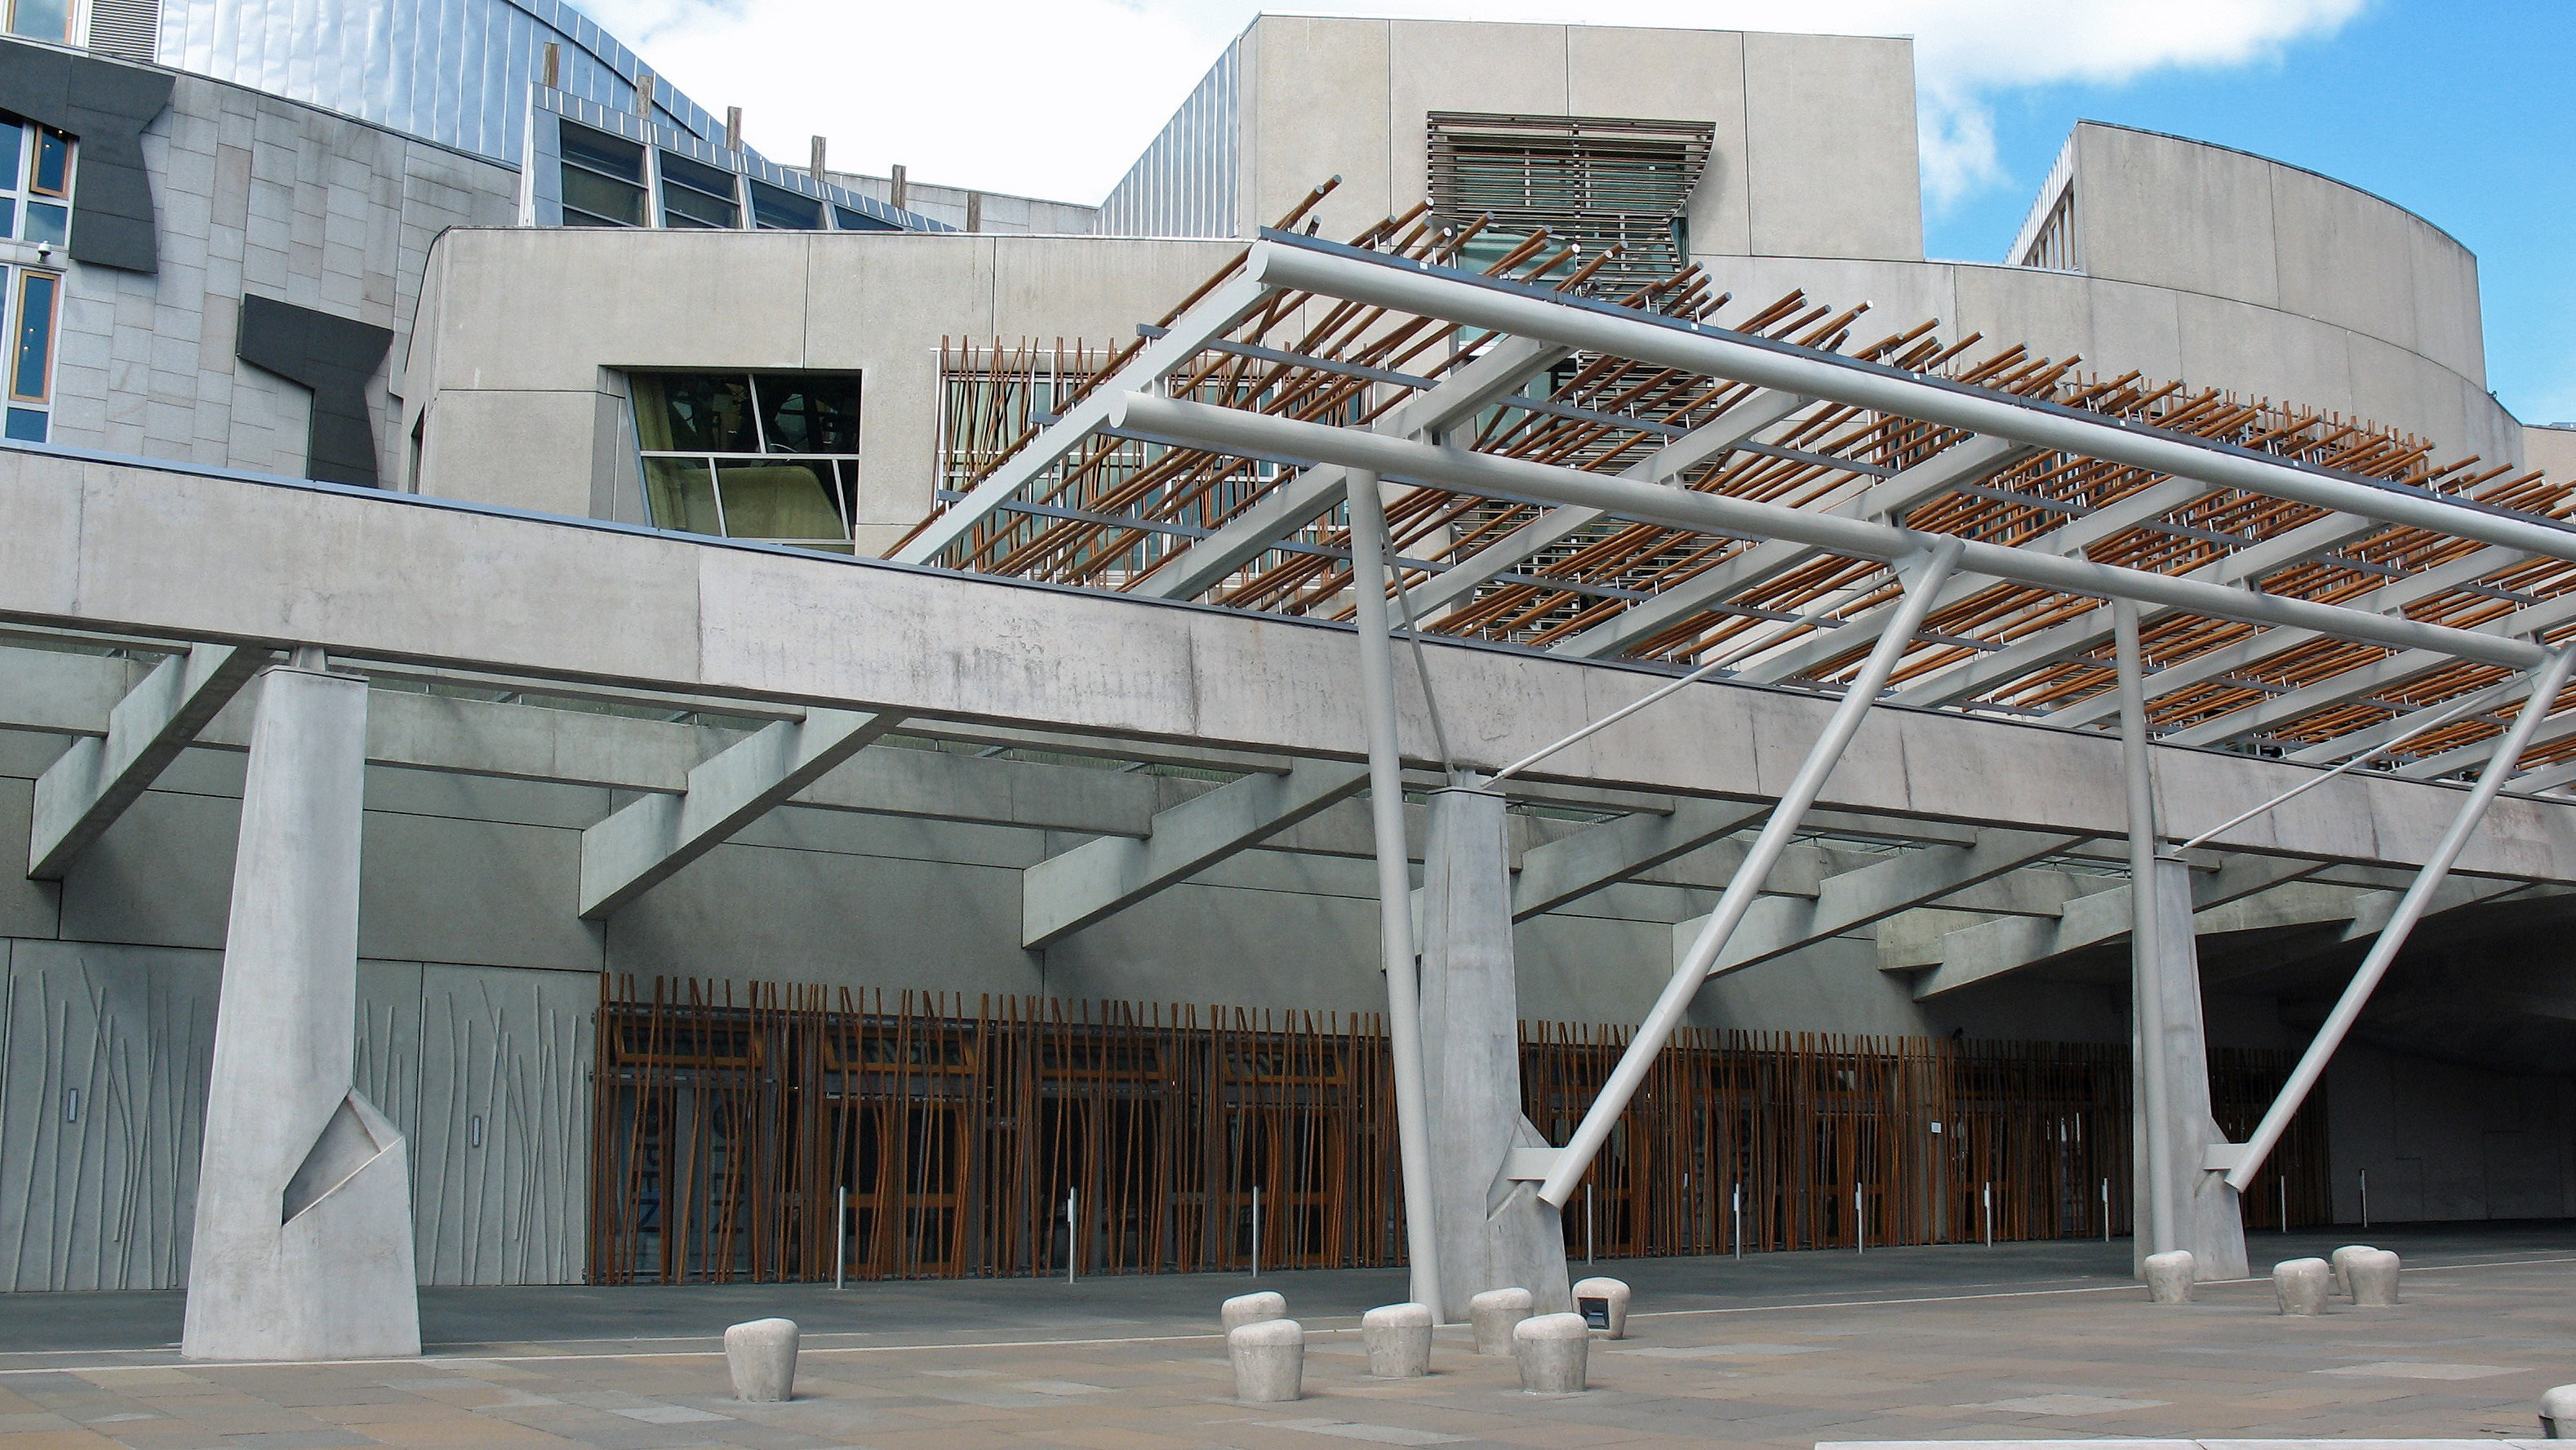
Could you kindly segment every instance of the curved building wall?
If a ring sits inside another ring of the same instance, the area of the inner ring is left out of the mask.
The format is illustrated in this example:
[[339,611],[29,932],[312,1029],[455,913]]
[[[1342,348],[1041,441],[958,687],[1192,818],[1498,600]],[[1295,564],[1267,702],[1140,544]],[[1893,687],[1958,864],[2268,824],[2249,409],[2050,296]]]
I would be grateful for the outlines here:
[[[164,0],[158,51],[160,63],[320,107],[515,167],[520,162],[529,84],[540,78],[545,44],[560,46],[559,90],[614,108],[633,109],[637,76],[647,69],[636,55],[577,10],[556,0]],[[704,108],[657,80],[654,109],[670,123],[707,139],[719,129]]]

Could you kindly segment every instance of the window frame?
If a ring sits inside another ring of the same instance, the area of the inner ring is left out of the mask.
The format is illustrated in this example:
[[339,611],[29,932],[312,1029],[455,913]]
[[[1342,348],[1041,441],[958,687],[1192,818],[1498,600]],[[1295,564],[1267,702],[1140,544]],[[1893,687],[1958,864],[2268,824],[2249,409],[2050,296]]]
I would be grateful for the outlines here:
[[[628,426],[636,442],[637,480],[648,525],[658,531],[836,553],[854,553],[864,439],[864,373],[860,370],[800,369],[681,369],[650,367],[627,369]],[[743,380],[747,385],[754,451],[648,447],[644,443],[643,406],[635,380],[647,377],[699,377]],[[795,538],[734,534],[726,505],[725,468],[759,465],[822,464],[831,503],[840,518],[841,535],[829,538]],[[764,382],[809,377],[847,380],[856,401],[850,452],[772,450]],[[651,461],[658,459],[683,461],[704,466],[717,530],[710,535],[666,523],[655,515]]]

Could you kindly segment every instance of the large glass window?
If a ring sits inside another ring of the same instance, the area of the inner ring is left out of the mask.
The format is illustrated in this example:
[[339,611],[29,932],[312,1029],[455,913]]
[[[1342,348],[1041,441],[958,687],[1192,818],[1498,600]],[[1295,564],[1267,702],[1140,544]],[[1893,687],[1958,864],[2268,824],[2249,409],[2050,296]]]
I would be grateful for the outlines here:
[[698,162],[666,150],[658,154],[664,226],[678,228],[737,228],[740,224],[740,207],[736,198],[734,173]]
[[10,33],[58,44],[69,43],[72,14],[70,0],[5,0],[8,10],[8,29]]
[[0,234],[60,246],[68,241],[75,141],[66,134],[0,114]]
[[0,416],[0,434],[17,441],[44,442],[49,434],[50,389],[61,281],[59,273],[26,268],[0,268],[0,278],[6,278],[4,295],[11,310],[6,356],[8,398],[4,416]]
[[801,373],[636,373],[630,379],[644,487],[653,523],[657,528],[850,552],[858,465],[860,381],[856,375]]
[[825,228],[823,203],[819,200],[755,179],[748,179],[755,226],[764,229],[820,230]]
[[571,226],[643,227],[649,225],[644,146],[588,128],[563,121],[558,129],[564,225]]

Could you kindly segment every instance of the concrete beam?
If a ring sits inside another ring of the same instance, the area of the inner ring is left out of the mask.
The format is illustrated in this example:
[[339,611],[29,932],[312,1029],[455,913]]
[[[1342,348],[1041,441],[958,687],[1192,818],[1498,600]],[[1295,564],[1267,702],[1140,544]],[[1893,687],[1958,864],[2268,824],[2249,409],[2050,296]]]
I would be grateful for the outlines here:
[[[222,477],[177,467],[0,449],[0,618],[26,626],[277,647],[312,641],[340,656],[590,684],[1197,745],[1291,757],[1344,757],[1361,732],[1349,692],[1316,688],[1347,671],[1348,631],[1332,625],[649,533],[591,522],[514,515],[412,496]],[[2116,739],[2005,720],[1884,708],[1861,731],[1819,805],[1825,809],[2099,837],[2124,830]],[[1712,681],[1553,757],[1529,774],[1548,781],[1685,797],[1772,799],[1833,706],[1831,700]],[[1423,647],[1461,767],[1494,770],[1636,698],[1643,674],[1631,668],[1434,640]],[[2352,773],[2213,841],[2210,847],[2393,866],[2420,864],[2458,808],[2455,789]],[[2313,775],[2310,769],[2242,756],[2158,747],[2168,833],[2188,837]],[[2459,863],[2469,873],[2576,883],[2576,804],[2507,797]],[[1429,721],[1407,671],[1398,702],[1406,740],[1429,742]],[[514,608],[463,608],[460,601],[501,590]],[[172,568],[168,560],[222,560],[221,569]]]
[[[1813,897],[1767,896],[1756,902],[1719,960],[1721,970],[1764,962],[1974,886],[2080,844],[2081,838],[1996,830],[1968,846],[1938,846],[1900,852],[1878,862],[1827,878]],[[1686,953],[1705,923],[1702,918],[1681,922],[1673,929],[1676,956]]]
[[59,880],[75,857],[108,828],[269,659],[266,650],[198,644],[184,654],[166,657],[110,711],[105,737],[81,736],[41,776],[35,786],[27,875],[33,879]]
[[1678,802],[1672,813],[1633,813],[1525,851],[1511,890],[1512,921],[1524,921],[1651,869],[1758,822],[1768,812],[1769,806],[1697,800]]
[[691,769],[686,790],[676,795],[650,795],[631,803],[584,832],[580,878],[580,916],[593,920],[604,918],[812,784],[899,723],[897,716],[818,708],[800,722],[774,722]]
[[[2057,919],[2005,917],[1941,937],[1939,963],[1915,981],[1914,998],[1924,1001],[2086,948],[2126,939],[2132,923],[2129,886],[2124,883],[2071,900]],[[2246,855],[2211,873],[2194,873],[2192,888],[2195,911],[2201,913],[2321,870],[2322,862]]]
[[1037,863],[1023,871],[1023,947],[1038,950],[1145,898],[1358,792],[1367,780],[1366,767],[1309,760],[1283,775],[1252,774],[1157,814],[1143,840],[1105,835]]

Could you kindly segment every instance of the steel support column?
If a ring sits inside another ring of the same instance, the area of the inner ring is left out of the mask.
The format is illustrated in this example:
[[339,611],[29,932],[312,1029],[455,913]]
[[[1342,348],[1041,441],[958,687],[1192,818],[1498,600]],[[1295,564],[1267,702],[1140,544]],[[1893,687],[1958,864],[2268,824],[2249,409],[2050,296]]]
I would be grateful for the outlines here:
[[1900,566],[1906,577],[1906,605],[1876,644],[1733,877],[1699,937],[1680,963],[1567,1144],[1550,1158],[1539,1196],[1562,1209],[1705,982],[1713,975],[1733,935],[1869,709],[1882,690],[1962,551],[1960,541],[1944,538],[1925,555]]
[[1347,488],[1363,711],[1367,736],[1371,814],[1376,853],[1383,959],[1388,991],[1388,1019],[1412,1298],[1441,1312],[1439,1254],[1419,1011],[1419,987],[1412,931],[1412,884],[1406,833],[1393,660],[1385,584],[1385,520],[1377,475],[1353,470]]
[[2224,1150],[2229,1161],[2226,1182],[2241,1194],[2275,1146],[2386,973],[2480,821],[2516,765],[2542,720],[2550,713],[2576,662],[2576,645],[2554,650],[2536,673],[2535,687],[2502,745],[2493,754],[2461,809],[2414,881],[2261,1122],[2245,1144]]
[[2163,964],[2158,941],[2160,923],[2153,889],[2157,844],[2137,603],[2123,599],[2113,601],[2116,664],[2127,794],[2132,920],[2131,942],[2132,972],[2133,1057],[2137,1070],[2133,1132],[2134,1154],[2146,1171],[2132,1189],[2147,1211],[2135,1217],[2134,1230],[2154,1253],[2174,1248],[2170,1098],[2165,1072],[2163,995],[2156,977]]

